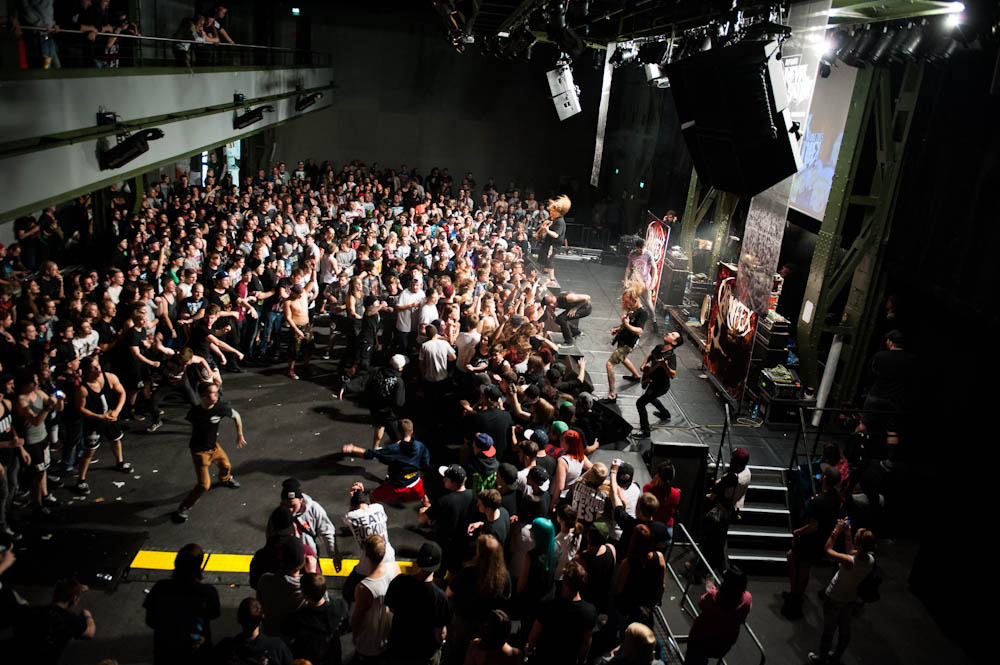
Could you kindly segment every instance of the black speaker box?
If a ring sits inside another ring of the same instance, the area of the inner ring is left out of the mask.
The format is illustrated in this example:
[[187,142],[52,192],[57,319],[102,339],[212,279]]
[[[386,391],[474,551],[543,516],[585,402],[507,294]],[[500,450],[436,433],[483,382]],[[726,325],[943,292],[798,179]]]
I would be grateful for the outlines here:
[[797,172],[801,165],[798,142],[792,134],[786,92],[777,42],[744,41],[733,45],[714,49],[668,64],[667,71],[682,130],[700,180],[722,190],[746,196],[753,196]]
[[[674,486],[681,490],[681,500],[676,513],[676,518],[682,521],[695,538],[699,537],[701,519],[705,508],[703,504],[709,451],[705,444],[697,443],[655,442],[652,443],[650,474],[654,475],[659,464],[669,459],[674,467],[675,473]],[[678,528],[674,534],[674,539],[679,539],[681,535]]]

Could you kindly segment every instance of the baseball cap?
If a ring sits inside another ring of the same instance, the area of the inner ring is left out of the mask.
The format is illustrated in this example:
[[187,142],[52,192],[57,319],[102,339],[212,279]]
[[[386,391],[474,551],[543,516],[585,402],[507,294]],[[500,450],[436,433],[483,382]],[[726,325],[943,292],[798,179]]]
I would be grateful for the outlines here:
[[281,495],[281,499],[302,498],[303,494],[300,481],[294,478],[288,478],[282,482]]
[[287,535],[292,533],[293,518],[289,510],[283,506],[279,506],[272,511],[268,521],[268,526],[271,532],[276,534]]
[[496,452],[493,439],[489,434],[483,433],[477,433],[474,439],[474,444],[485,457],[491,457],[495,456]]
[[634,477],[634,468],[629,462],[623,462],[619,465],[616,477],[619,483],[628,482],[630,483]]
[[498,468],[498,477],[504,480],[505,484],[509,486],[516,482],[518,473],[516,468],[513,464],[507,463],[501,463]]
[[524,431],[524,438],[531,441],[535,442],[539,447],[543,447],[549,443],[549,438],[546,432],[540,429],[530,429]]
[[749,462],[750,456],[749,452],[744,448],[740,447],[733,451],[732,456],[732,461],[741,463],[745,464]]
[[444,478],[447,478],[458,484],[460,484],[466,480],[467,474],[464,468],[456,463],[451,465],[446,465],[438,467],[438,474]]
[[552,423],[551,428],[553,431],[560,435],[566,432],[569,428],[566,422],[559,420],[557,420]]
[[494,401],[500,400],[502,396],[500,389],[496,386],[491,384],[482,388],[482,394],[488,399]]
[[416,561],[417,567],[426,572],[434,572],[438,570],[441,564],[442,556],[442,550],[438,544],[430,541],[423,543],[418,553]]
[[224,270],[218,270],[214,275],[214,279],[217,280],[224,279],[222,278],[228,277],[228,273]]
[[536,465],[529,470],[527,478],[535,483],[544,490],[550,479],[549,475],[546,469]]
[[585,412],[590,411],[593,407],[595,400],[593,395],[588,392],[582,392],[577,396],[576,403],[578,410]]
[[540,395],[540,390],[536,384],[529,384],[524,390],[524,397],[531,399],[537,399]]
[[390,364],[397,369],[402,369],[406,365],[408,361],[407,357],[401,354],[394,354],[390,359]]

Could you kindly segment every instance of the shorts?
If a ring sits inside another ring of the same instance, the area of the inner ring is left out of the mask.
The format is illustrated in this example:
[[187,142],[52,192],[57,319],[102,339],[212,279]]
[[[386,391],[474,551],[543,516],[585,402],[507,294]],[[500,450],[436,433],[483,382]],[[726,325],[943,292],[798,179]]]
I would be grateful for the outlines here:
[[301,352],[307,352],[311,353],[314,347],[314,338],[312,324],[309,323],[298,326],[304,336],[300,338],[290,327],[289,332],[290,337],[288,345],[288,360],[292,361],[296,360]]
[[[883,430],[887,432],[898,433],[898,418],[899,408],[893,401],[875,396],[868,396],[863,404],[862,421],[870,430]],[[879,413],[868,413],[873,410]]]
[[549,269],[553,267],[553,258],[555,253],[554,249],[555,245],[544,241],[539,247],[538,252],[538,262],[542,268]]
[[102,437],[113,442],[123,439],[123,432],[120,426],[117,422],[107,421],[100,421],[95,424],[89,425],[85,430],[83,442],[84,449],[88,451],[93,451],[99,448]]
[[371,493],[371,500],[382,503],[397,501],[397,500],[407,502],[419,501],[423,499],[425,495],[422,479],[418,478],[412,485],[405,487],[397,487],[387,481],[375,488]]
[[29,470],[34,473],[43,473],[50,465],[50,450],[46,440],[35,444],[25,444],[24,449],[30,454]]
[[633,346],[623,345],[619,345],[611,355],[608,361],[613,365],[622,364],[628,356],[633,350]]

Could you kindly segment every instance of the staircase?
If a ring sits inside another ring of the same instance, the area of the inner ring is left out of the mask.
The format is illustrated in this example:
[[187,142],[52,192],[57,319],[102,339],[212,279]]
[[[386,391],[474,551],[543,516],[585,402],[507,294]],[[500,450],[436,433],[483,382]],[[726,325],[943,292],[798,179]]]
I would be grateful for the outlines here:
[[790,513],[788,508],[785,469],[778,467],[749,466],[752,476],[742,511],[737,519],[731,523],[728,534],[728,561],[747,572],[759,574],[782,575],[786,573],[786,553],[792,543]]

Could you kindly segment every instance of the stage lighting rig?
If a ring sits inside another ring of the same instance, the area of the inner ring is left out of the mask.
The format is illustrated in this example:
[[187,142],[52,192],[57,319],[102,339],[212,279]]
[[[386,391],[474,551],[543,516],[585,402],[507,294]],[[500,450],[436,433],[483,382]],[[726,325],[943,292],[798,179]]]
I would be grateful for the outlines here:
[[638,50],[633,42],[624,42],[617,45],[614,52],[611,57],[610,62],[612,66],[616,69],[635,62],[638,56]]
[[233,129],[243,129],[262,120],[264,112],[274,112],[273,106],[265,105],[246,111],[243,115],[239,115],[234,112]]
[[122,127],[116,135],[116,145],[108,149],[100,151],[98,159],[101,170],[110,170],[117,169],[134,160],[149,150],[148,141],[164,138],[164,132],[158,128],[151,128],[142,130],[134,134],[130,134],[127,128]]
[[315,104],[317,100],[321,99],[324,93],[320,92],[315,92],[307,95],[303,94],[302,87],[298,86],[297,88],[298,96],[295,105],[296,112],[301,112]]
[[583,54],[586,48],[586,44],[567,23],[568,0],[550,0],[545,6],[542,13],[546,23],[549,39],[558,45],[570,60],[576,60]]

